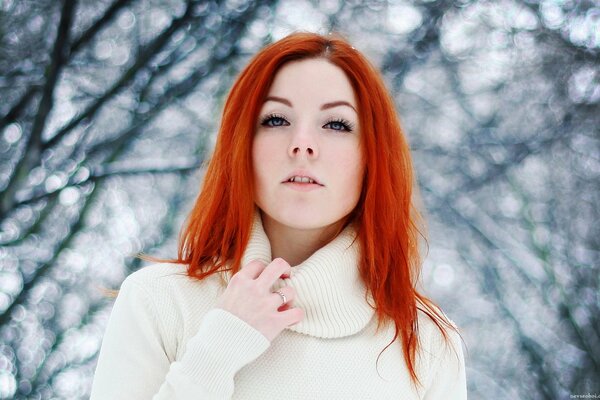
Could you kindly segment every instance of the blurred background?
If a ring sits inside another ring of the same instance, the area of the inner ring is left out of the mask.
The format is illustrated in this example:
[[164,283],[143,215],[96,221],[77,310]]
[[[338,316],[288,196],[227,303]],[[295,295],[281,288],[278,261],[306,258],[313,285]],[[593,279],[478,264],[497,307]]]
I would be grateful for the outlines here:
[[468,348],[466,358],[470,399],[566,399],[577,394],[600,394],[599,194],[600,180],[600,4],[597,0],[497,1],[320,1],[306,0],[212,1],[156,0],[34,1],[0,0],[0,399],[87,399],[99,348],[113,302],[105,289],[117,289],[127,275],[143,266],[135,253],[174,258],[178,233],[201,185],[203,161],[211,154],[224,100],[235,76],[257,50],[295,30],[342,33],[382,71],[411,145],[429,227],[429,250],[422,276],[424,289],[460,327]]

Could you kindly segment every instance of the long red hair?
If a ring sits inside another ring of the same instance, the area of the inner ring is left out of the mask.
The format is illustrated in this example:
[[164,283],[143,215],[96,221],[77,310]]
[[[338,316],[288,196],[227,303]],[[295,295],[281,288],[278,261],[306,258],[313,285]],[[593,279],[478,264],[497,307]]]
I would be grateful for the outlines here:
[[392,100],[379,73],[362,54],[337,35],[324,36],[312,33],[294,33],[266,47],[256,54],[235,81],[226,102],[214,152],[208,164],[200,193],[179,238],[178,259],[162,260],[146,256],[141,257],[155,261],[166,261],[188,265],[188,275],[200,280],[219,271],[229,271],[232,275],[240,270],[242,257],[250,236],[255,206],[255,198],[251,152],[254,130],[260,109],[278,70],[284,63],[311,58],[323,58],[342,69],[351,83],[357,98],[362,147],[365,160],[365,173],[361,195],[356,208],[345,220],[340,230],[352,221],[357,223],[361,255],[358,267],[362,279],[373,298],[379,328],[387,322],[394,322],[396,334],[390,345],[400,336],[407,367],[414,383],[419,382],[416,372],[416,352],[419,346],[417,310],[421,309],[433,320],[447,341],[446,328],[454,328],[432,302],[417,291],[416,286],[421,266],[418,244],[420,235],[421,217],[413,202],[413,168],[408,144],[404,135]]

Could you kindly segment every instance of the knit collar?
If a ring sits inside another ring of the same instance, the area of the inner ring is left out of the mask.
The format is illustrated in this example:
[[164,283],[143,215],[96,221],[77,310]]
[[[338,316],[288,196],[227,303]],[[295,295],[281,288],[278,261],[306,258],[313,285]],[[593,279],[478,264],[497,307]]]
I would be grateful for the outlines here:
[[[359,255],[359,243],[356,239],[356,228],[350,224],[332,241],[314,253],[306,260],[293,268],[292,278],[283,280],[279,279],[273,286],[273,291],[288,285],[295,288],[297,295],[293,305],[304,310],[306,316],[300,323],[286,328],[299,333],[324,338],[337,338],[352,335],[363,329],[373,317],[374,311],[365,298],[366,288],[359,275],[358,265]],[[250,239],[243,256],[242,262],[243,266],[253,260],[260,260],[268,264],[272,261],[270,242],[264,230],[258,209],[255,213]],[[368,302],[373,304],[372,297],[368,296]]]

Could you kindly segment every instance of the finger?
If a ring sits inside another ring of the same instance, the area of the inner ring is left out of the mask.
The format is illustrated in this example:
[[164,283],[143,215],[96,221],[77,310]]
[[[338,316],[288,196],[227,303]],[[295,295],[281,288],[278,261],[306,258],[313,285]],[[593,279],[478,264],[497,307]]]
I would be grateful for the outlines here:
[[283,303],[283,299],[281,295],[277,291],[273,292],[269,299],[271,301],[274,308],[278,308],[285,304],[292,303],[295,299],[296,295],[295,290],[291,287],[283,287],[278,290],[285,296],[285,303]]
[[281,322],[287,326],[295,325],[300,322],[304,319],[304,311],[300,308],[294,307],[287,310],[282,311],[277,314]]
[[277,258],[268,265],[264,269],[260,275],[257,279],[261,285],[270,289],[277,279],[286,274],[289,276],[291,275],[291,267],[286,261],[281,258]]
[[252,260],[243,267],[240,271],[243,275],[252,279],[255,279],[261,275],[262,271],[266,268],[267,264],[260,260]]
[[288,302],[285,304],[280,306],[277,310],[279,312],[285,311],[294,307],[294,302]]

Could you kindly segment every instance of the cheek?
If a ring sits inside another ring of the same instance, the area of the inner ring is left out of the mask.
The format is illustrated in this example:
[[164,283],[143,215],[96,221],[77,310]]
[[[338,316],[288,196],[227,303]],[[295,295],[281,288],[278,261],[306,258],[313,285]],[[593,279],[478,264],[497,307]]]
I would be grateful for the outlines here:
[[274,170],[273,164],[275,161],[273,156],[275,154],[275,147],[273,141],[266,138],[262,135],[257,135],[253,141],[252,150],[252,158],[254,173],[254,178],[257,188],[259,188],[270,180]]
[[339,167],[338,174],[340,178],[339,182],[343,182],[343,186],[340,191],[340,194],[348,199],[354,201],[359,197],[362,187],[363,182],[364,168],[362,159],[358,151],[349,151],[346,156],[341,158],[338,163]]

